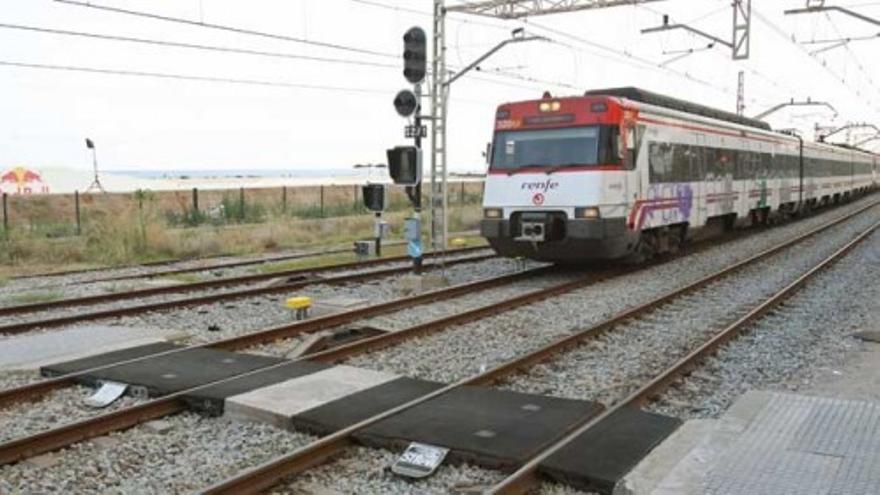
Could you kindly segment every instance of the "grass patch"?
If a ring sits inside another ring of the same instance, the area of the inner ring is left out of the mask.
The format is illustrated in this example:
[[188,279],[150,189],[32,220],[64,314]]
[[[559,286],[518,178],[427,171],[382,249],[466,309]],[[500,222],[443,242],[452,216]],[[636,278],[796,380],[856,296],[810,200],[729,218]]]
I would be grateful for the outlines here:
[[[84,221],[82,236],[48,238],[25,229],[12,229],[0,246],[0,278],[30,273],[70,270],[83,267],[107,267],[131,265],[153,260],[174,259],[193,259],[224,255],[250,255],[296,249],[313,250],[330,247],[351,246],[354,240],[372,238],[374,219],[371,213],[331,218],[296,218],[282,214],[271,214],[265,209],[260,214],[265,216],[257,223],[240,223],[217,225],[205,224],[195,227],[179,227],[169,224],[162,211],[146,202],[143,208],[122,208],[113,212],[91,212]],[[255,266],[262,273],[316,267],[355,259],[354,254],[338,254]],[[479,204],[451,208],[449,218],[449,232],[472,230],[478,228],[481,211]],[[411,214],[408,210],[385,213],[384,219],[392,225],[391,239],[402,238],[403,220]],[[385,245],[383,251],[384,255],[405,254],[405,247]],[[196,281],[190,273],[171,279],[186,283]],[[429,220],[426,212],[422,223],[427,227]]]
[[4,287],[5,286],[9,283],[9,279],[7,277],[1,276],[0,277],[0,287]]
[[63,295],[62,291],[34,291],[32,292],[27,292],[11,295],[6,298],[7,302],[17,305],[34,304],[54,301],[62,299]]

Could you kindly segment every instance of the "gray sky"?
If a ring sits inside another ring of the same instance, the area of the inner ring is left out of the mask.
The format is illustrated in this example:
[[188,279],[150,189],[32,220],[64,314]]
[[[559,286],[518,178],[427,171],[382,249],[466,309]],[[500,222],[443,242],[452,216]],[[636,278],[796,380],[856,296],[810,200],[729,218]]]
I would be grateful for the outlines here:
[[[345,45],[392,55],[378,56],[229,33],[67,5],[48,0],[4,0],[1,23],[372,62],[392,68],[219,53],[0,29],[0,61],[257,80],[323,87],[327,90],[186,81],[0,66],[0,168],[15,166],[88,168],[91,162],[82,141],[88,135],[97,142],[103,168],[185,169],[252,168],[346,168],[355,163],[384,161],[384,148],[405,142],[401,131],[406,122],[395,114],[390,101],[406,84],[400,70],[401,34],[412,24],[430,28],[430,17],[409,10],[430,12],[431,0],[374,0],[392,9],[350,0],[163,0],[95,0],[92,4],[107,5]],[[662,13],[728,40],[732,18],[728,0],[667,0],[646,5],[534,18],[526,24],[528,31],[553,38],[551,43],[537,42],[509,46],[483,65],[489,72],[467,76],[453,85],[450,109],[450,166],[458,170],[480,170],[482,151],[491,134],[494,107],[502,102],[539,97],[545,88],[561,96],[601,87],[632,85],[727,109],[735,109],[736,73],[746,71],[747,114],[755,114],[780,101],[810,97],[832,103],[841,114],[833,122],[831,112],[812,106],[780,112],[769,120],[776,127],[812,129],[813,123],[877,122],[880,111],[880,40],[860,41],[812,57],[807,53],[824,45],[798,45],[786,37],[793,35],[799,40],[876,35],[877,27],[836,13],[784,17],[782,10],[804,6],[804,0],[755,0],[751,59],[734,63],[726,47],[700,51],[659,69],[656,65],[675,56],[672,52],[706,46],[706,41],[682,32],[642,35],[638,30],[659,24]],[[449,64],[459,67],[476,57],[523,23],[456,15],[448,23]],[[880,18],[880,0],[828,0],[827,4],[849,6],[863,14]]]

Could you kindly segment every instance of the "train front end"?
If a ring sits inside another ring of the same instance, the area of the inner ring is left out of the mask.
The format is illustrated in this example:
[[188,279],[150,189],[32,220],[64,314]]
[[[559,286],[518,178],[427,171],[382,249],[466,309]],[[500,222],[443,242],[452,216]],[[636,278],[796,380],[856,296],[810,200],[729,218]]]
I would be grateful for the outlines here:
[[524,257],[544,261],[570,263],[619,258],[629,253],[638,238],[626,225],[627,199],[637,192],[639,186],[634,157],[627,154],[632,149],[634,110],[625,109],[618,99],[603,97],[552,98],[546,95],[542,100],[506,104],[499,107],[496,115],[494,139],[488,154],[489,164],[484,196],[481,232],[496,252],[506,257]]

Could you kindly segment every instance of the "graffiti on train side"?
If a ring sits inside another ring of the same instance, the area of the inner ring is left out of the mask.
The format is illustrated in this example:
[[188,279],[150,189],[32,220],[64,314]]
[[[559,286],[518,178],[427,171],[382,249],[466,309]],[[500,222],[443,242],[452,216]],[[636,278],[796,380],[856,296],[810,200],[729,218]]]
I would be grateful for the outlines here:
[[640,229],[647,224],[652,226],[678,223],[688,221],[694,206],[694,190],[690,183],[660,183],[651,185],[648,190],[646,198],[637,202],[633,210],[634,217],[638,219],[635,225]]

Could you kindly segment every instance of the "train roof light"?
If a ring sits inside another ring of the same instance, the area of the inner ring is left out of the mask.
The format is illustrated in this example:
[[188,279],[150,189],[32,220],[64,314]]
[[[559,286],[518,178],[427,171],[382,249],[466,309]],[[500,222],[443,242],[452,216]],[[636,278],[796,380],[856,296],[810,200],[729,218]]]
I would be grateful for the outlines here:
[[561,102],[557,101],[547,102],[546,101],[539,104],[539,112],[552,112],[557,111],[561,109]]

